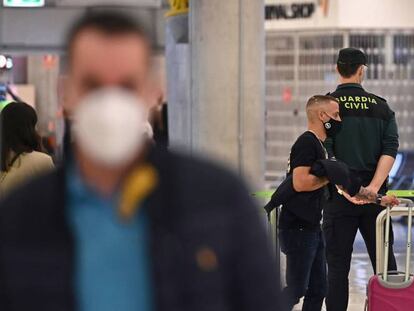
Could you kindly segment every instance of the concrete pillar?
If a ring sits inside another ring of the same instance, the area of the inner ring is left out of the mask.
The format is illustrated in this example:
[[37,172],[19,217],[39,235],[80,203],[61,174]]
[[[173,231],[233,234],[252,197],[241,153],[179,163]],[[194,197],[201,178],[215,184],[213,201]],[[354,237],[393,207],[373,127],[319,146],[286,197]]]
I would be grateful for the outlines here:
[[[262,0],[234,0],[230,1],[214,0],[194,0],[190,2],[189,25],[189,46],[175,44],[174,49],[179,51],[180,57],[175,54],[175,64],[169,60],[170,38],[167,21],[167,32],[168,94],[172,143],[183,144],[192,151],[221,161],[237,171],[255,188],[263,187],[264,170],[264,5]],[[182,100],[175,100],[179,97],[175,92],[179,93]],[[179,72],[173,76],[171,71]]]
[[45,135],[54,130],[51,126],[50,122],[54,122],[56,118],[58,107],[58,100],[57,95],[58,87],[59,65],[59,57],[56,55],[32,55],[28,57],[28,84],[34,85],[36,90],[36,99],[35,104],[38,115],[38,129],[41,135]]
[[190,80],[191,82],[190,69],[189,41],[188,13],[169,16],[166,21],[166,33],[165,37],[166,51],[167,77],[167,95],[168,107],[169,129],[169,137],[171,148],[185,148],[191,150],[192,144],[192,128],[190,94]]

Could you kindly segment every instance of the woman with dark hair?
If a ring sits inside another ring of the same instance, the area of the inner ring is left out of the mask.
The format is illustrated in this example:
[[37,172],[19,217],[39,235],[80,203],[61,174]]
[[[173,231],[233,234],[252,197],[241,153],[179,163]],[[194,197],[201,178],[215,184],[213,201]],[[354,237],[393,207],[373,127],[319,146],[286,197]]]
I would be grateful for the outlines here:
[[5,107],[1,112],[0,116],[1,120],[1,144],[0,163],[1,167],[0,182],[0,197],[20,184],[37,175],[54,167],[51,157],[46,154],[41,152],[41,144],[40,137],[36,131],[37,115],[34,109],[30,106],[22,102],[12,102]]

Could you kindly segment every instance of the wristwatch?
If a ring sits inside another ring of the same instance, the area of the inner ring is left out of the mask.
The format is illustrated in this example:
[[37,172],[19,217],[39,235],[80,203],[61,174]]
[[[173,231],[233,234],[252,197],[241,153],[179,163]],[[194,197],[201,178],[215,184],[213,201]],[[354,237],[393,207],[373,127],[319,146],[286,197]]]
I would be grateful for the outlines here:
[[378,194],[376,195],[376,199],[375,203],[379,205],[381,205],[381,203],[383,195],[382,194]]

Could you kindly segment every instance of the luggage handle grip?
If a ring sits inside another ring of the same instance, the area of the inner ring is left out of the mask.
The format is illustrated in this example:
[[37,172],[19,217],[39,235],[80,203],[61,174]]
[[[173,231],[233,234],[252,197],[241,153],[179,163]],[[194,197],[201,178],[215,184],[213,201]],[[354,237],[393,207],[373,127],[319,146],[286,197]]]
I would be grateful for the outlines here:
[[414,202],[412,200],[404,198],[400,198],[398,199],[400,202],[399,206],[400,205],[405,205],[407,207],[414,207]]

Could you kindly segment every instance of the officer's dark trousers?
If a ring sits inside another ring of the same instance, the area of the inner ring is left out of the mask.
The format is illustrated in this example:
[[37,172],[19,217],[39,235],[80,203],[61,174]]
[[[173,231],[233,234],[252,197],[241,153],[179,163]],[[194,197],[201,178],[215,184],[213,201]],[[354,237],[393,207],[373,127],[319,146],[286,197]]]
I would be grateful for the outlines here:
[[[353,245],[358,228],[364,240],[368,251],[372,266],[375,272],[376,252],[376,216],[384,209],[377,205],[373,204],[358,206],[352,204],[341,196],[335,193],[331,199],[327,204],[324,211],[324,216],[323,229],[326,241],[326,254],[328,266],[328,294],[326,300],[327,311],[347,311],[349,294],[348,281],[348,276],[350,268]],[[396,270],[396,262],[393,253],[393,234],[391,227],[390,234],[390,243],[389,266],[389,270]]]

